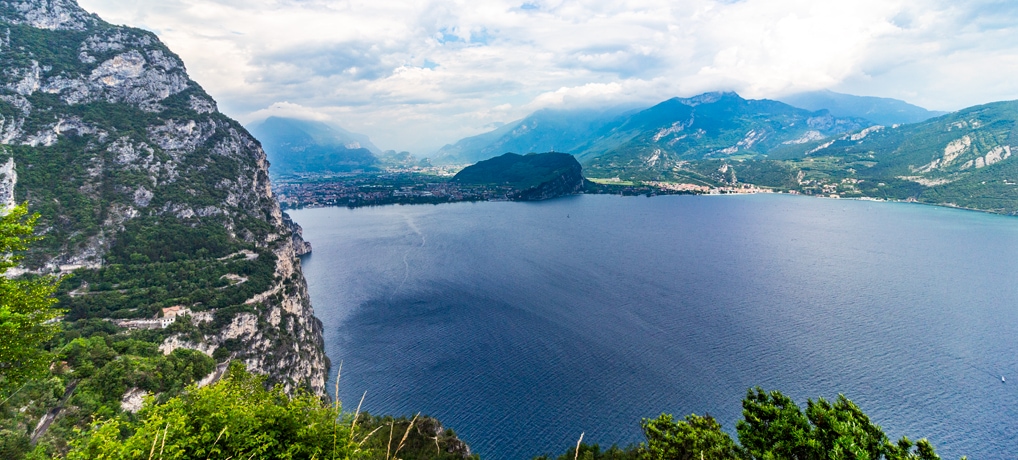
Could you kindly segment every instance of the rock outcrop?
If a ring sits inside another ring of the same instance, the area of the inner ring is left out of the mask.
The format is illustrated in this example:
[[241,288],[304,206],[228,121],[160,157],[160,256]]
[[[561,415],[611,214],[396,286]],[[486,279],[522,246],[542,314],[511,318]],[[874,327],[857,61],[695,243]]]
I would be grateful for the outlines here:
[[303,256],[312,252],[312,244],[303,239],[303,230],[301,226],[292,220],[288,214],[284,212],[283,215],[283,219],[286,226],[290,229],[292,242],[296,256]]

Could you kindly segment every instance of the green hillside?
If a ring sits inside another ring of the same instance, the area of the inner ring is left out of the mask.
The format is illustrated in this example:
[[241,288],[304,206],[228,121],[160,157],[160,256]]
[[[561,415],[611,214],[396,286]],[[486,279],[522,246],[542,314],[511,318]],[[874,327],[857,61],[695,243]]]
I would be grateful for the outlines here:
[[836,187],[843,196],[861,196],[907,200],[977,209],[1008,214],[1018,213],[1018,164],[1012,156],[1012,151],[1018,144],[1018,101],[1007,101],[973,107],[919,123],[894,127],[878,127],[815,142],[772,155],[803,174],[798,182],[805,191],[821,186]]
[[437,152],[438,161],[450,162],[479,161],[507,151],[535,152],[552,150],[574,154],[595,177],[611,177],[618,175],[666,178],[678,163],[711,158],[757,158],[781,146],[799,144],[866,127],[873,124],[861,118],[836,117],[825,111],[808,111],[772,100],[747,100],[734,93],[715,92],[688,98],[673,98],[646,109],[572,110],[542,110],[488,133],[464,139]]
[[463,169],[452,178],[453,182],[468,184],[504,185],[522,189],[539,185],[570,171],[575,170],[579,167],[579,163],[569,154],[550,152],[549,153],[521,155],[513,153],[506,153],[497,157],[482,161]]
[[563,153],[550,152],[546,153],[521,155],[509,153],[468,166],[455,175],[450,181],[457,184],[494,186],[508,189],[507,195],[513,199],[522,201],[546,199],[579,192],[584,189],[585,181],[582,175],[582,167],[572,155]]

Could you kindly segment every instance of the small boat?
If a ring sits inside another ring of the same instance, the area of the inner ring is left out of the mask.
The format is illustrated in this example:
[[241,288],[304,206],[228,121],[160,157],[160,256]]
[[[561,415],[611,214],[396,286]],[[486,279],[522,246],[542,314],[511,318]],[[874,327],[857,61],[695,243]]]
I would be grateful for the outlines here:
[[1002,383],[1006,383],[1006,380],[1004,376],[1001,376],[1001,379]]

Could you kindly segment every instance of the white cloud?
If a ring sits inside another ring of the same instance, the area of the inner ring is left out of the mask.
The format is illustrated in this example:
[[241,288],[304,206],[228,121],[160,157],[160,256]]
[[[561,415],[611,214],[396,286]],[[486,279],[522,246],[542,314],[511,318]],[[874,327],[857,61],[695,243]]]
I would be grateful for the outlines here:
[[242,123],[248,123],[257,121],[261,121],[269,117],[279,117],[292,118],[317,121],[330,121],[332,117],[328,114],[317,109],[296,104],[284,101],[271,104],[269,107],[246,114],[238,118]]
[[747,97],[771,97],[795,91],[827,88],[860,94],[902,98],[934,109],[955,109],[988,101],[1015,98],[1018,91],[1018,36],[1018,6],[999,1],[895,0],[727,0],[580,0],[482,1],[448,0],[351,0],[340,2],[317,0],[79,0],[82,6],[110,21],[153,30],[184,59],[193,78],[211,92],[226,113],[246,121],[270,113],[295,113],[329,119],[351,130],[368,134],[378,146],[425,154],[439,146],[541,108],[656,101],[713,90],[735,90]]

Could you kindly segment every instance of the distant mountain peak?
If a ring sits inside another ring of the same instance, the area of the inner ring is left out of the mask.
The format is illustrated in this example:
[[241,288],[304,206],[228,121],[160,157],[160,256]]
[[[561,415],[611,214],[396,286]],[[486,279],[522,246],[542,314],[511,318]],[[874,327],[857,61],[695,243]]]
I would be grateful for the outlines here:
[[677,101],[685,105],[692,107],[705,104],[712,104],[724,99],[728,98],[740,100],[745,100],[735,92],[727,91],[716,91],[714,92],[708,92],[688,98],[676,98]]

